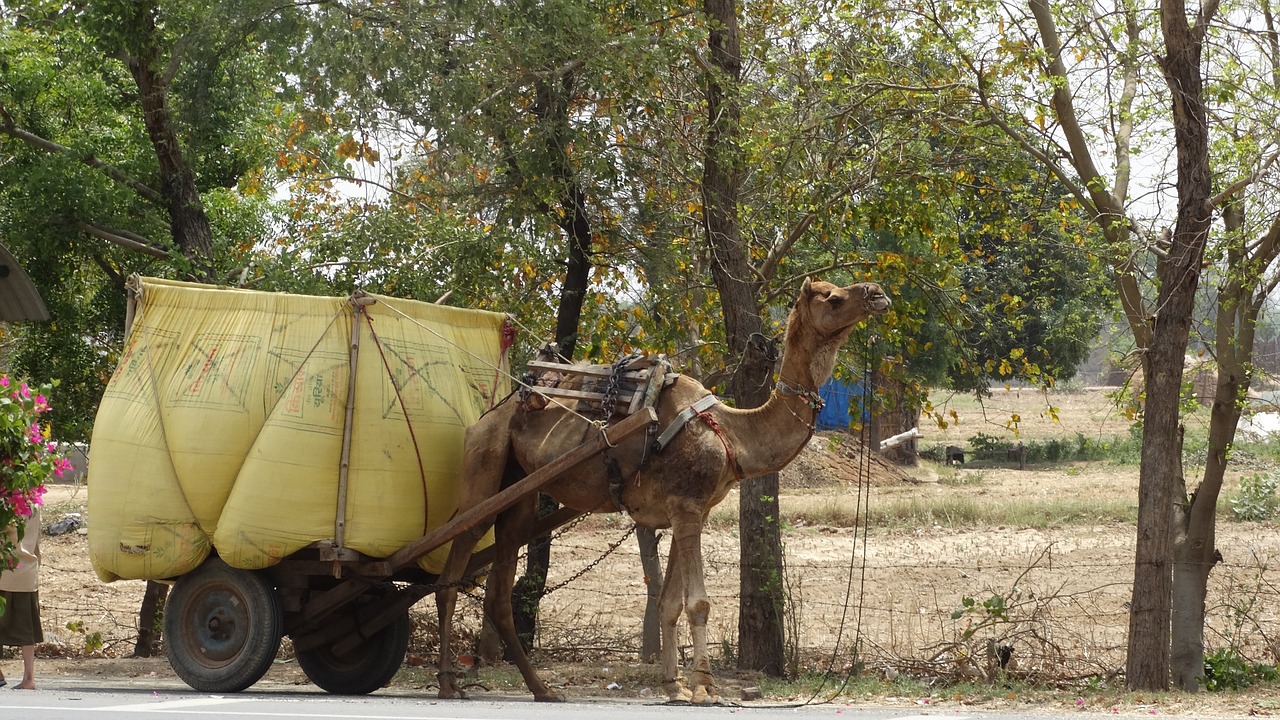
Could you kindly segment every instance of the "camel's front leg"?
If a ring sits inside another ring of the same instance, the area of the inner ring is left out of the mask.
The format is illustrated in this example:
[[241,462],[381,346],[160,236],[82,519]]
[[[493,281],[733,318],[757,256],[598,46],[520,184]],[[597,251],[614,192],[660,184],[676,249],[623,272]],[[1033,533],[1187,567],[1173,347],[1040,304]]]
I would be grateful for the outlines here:
[[693,649],[691,666],[689,674],[692,691],[691,701],[696,704],[711,704],[720,702],[720,696],[711,671],[707,647],[707,626],[710,609],[710,602],[705,587],[705,573],[701,545],[704,516],[701,512],[683,512],[672,518],[672,564],[676,564],[682,576],[684,608],[688,621]]
[[465,698],[466,694],[456,683],[456,671],[452,659],[451,636],[452,618],[456,604],[457,589],[450,590],[440,590],[435,593],[440,642],[437,669],[437,678],[439,685],[438,697],[444,699]]

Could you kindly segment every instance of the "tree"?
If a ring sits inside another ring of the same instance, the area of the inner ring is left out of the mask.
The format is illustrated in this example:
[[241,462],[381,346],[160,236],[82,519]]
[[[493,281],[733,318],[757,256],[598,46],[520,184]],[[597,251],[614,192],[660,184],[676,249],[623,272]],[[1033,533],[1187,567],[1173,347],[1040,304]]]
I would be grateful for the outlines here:
[[[6,237],[17,242],[51,306],[59,313],[56,323],[31,330],[14,364],[37,376],[67,376],[77,402],[61,420],[82,433],[105,384],[122,324],[124,277],[139,269],[211,282],[235,264],[234,243],[219,244],[206,198],[222,197],[225,220],[237,213],[233,189],[244,176],[265,166],[269,158],[245,130],[269,125],[275,88],[253,34],[278,16],[268,3],[220,4],[154,1],[92,6],[54,2],[29,3],[19,10],[0,5],[3,77],[0,81],[0,141],[15,160],[0,169],[7,176],[0,202]],[[168,586],[149,582],[139,621],[138,656],[151,655],[154,619]]]
[[[1193,9],[1169,0],[1149,8],[1125,1],[1111,14],[1095,14],[1091,6],[1029,0],[1025,14],[1013,6],[926,6],[924,14],[934,32],[963,57],[976,98],[990,120],[1061,178],[1103,239],[1097,250],[1108,263],[1144,372],[1143,440],[1138,529],[1127,674],[1131,689],[1163,689],[1172,681],[1181,689],[1195,691],[1203,674],[1204,593],[1214,561],[1214,516],[1227,454],[1250,376],[1248,359],[1260,300],[1271,286],[1276,247],[1265,222],[1260,234],[1245,242],[1233,214],[1248,201],[1242,194],[1273,168],[1274,160],[1259,144],[1241,142],[1245,128],[1273,138],[1275,43],[1261,40],[1250,53],[1229,50],[1244,38],[1267,38],[1273,31],[1269,6],[1259,5],[1263,33],[1215,25],[1220,6],[1213,0]],[[1221,375],[1211,417],[1209,461],[1197,489],[1188,495],[1181,460],[1179,401],[1195,296],[1209,257],[1224,262],[1214,351],[1227,368]],[[1176,162],[1170,172],[1172,226],[1161,231],[1163,205],[1144,202],[1132,188],[1169,146],[1159,142],[1171,129]],[[1152,23],[1159,23],[1159,43],[1150,43]],[[1210,233],[1219,215],[1226,233]]]

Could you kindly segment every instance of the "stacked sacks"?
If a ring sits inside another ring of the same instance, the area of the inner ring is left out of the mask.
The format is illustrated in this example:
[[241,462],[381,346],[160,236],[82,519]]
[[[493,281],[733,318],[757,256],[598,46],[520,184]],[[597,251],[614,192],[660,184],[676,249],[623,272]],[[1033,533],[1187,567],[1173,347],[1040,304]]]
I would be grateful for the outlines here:
[[[355,305],[348,299],[227,290],[201,285],[146,279],[137,281],[137,310],[121,360],[100,406],[91,445],[89,488],[90,557],[102,580],[172,578],[196,568],[213,549],[232,566],[247,569],[267,567],[312,542],[342,540],[342,546],[383,558],[446,521],[455,511],[464,430],[507,391],[502,342],[503,315],[376,296],[361,319],[351,433],[350,465],[345,500],[339,497],[339,479],[348,390]],[[447,554],[447,545],[422,559],[423,568],[438,573]]]

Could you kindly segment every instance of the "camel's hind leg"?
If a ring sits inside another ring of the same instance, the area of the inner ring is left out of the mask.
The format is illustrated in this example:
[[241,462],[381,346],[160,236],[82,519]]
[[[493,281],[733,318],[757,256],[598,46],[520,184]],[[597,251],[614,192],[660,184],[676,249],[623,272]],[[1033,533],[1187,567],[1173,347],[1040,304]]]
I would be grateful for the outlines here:
[[537,495],[532,493],[529,498],[523,499],[499,517],[495,527],[496,543],[496,558],[487,582],[484,603],[486,616],[494,625],[506,647],[508,656],[516,663],[529,689],[537,701],[560,702],[564,697],[548,688],[531,663],[516,631],[513,619],[511,600],[519,549],[528,541],[537,518]]
[[[503,406],[483,417],[467,431],[459,496],[459,512],[467,510],[500,491],[509,455],[509,414]],[[482,523],[466,530],[453,540],[449,554],[438,581],[443,586],[436,593],[440,641],[438,664],[439,698],[465,698],[465,693],[457,686],[452,647],[452,617],[455,609],[458,590],[456,584],[463,576],[475,546],[483,537],[488,528],[487,524]]]

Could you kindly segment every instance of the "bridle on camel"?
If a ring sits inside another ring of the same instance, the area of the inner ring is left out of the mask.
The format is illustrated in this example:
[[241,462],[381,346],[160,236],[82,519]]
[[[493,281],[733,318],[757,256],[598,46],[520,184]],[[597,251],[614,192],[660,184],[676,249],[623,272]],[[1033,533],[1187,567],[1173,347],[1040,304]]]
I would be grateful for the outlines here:
[[825,402],[817,389],[810,388],[800,385],[790,383],[780,377],[774,387],[774,394],[780,397],[790,396],[799,397],[805,400],[806,405],[813,411],[813,421],[807,421],[788,406],[783,405],[796,419],[806,426],[811,434],[816,432],[818,415],[825,406]]

